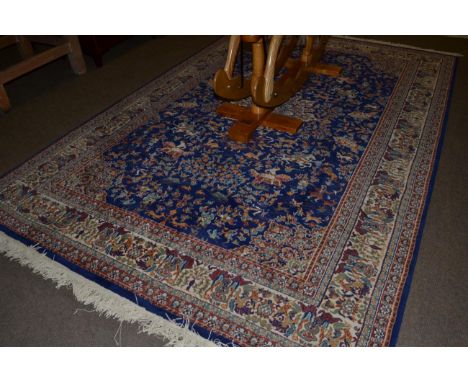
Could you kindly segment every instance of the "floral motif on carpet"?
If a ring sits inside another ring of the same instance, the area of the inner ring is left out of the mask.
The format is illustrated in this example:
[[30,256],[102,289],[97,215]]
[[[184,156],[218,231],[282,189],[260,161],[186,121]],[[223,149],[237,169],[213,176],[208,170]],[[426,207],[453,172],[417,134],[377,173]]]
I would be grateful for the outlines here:
[[193,329],[229,344],[252,346],[388,346],[420,228],[445,116],[454,63],[454,57],[405,48],[335,38],[330,40],[324,61],[344,68],[339,78],[312,75],[301,90],[277,111],[303,119],[304,123],[295,136],[259,127],[251,143],[242,145],[229,140],[226,133],[232,122],[214,112],[221,101],[214,96],[210,83],[214,71],[223,66],[227,44],[221,40],[86,123],[2,179],[0,183],[0,224],[4,231],[43,248],[50,253],[143,300],[159,314],[191,321]]

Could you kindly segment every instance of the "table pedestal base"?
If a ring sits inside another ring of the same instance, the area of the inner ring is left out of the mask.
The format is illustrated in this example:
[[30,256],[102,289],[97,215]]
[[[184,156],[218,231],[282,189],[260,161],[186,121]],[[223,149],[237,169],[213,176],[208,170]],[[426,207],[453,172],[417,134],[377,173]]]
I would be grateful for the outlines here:
[[303,122],[299,119],[277,114],[272,112],[272,109],[262,108],[254,105],[250,108],[228,103],[224,103],[217,108],[218,114],[228,118],[235,119],[236,121],[228,131],[228,137],[238,142],[245,143],[251,139],[253,133],[260,125],[280,131],[295,134]]

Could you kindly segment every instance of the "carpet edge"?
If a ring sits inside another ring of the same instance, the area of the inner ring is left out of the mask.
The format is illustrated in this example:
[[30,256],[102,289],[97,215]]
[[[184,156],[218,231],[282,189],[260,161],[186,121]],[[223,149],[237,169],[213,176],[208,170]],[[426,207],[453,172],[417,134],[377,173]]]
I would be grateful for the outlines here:
[[439,167],[448,126],[448,122],[453,93],[455,88],[455,84],[456,72],[458,64],[458,58],[454,56],[453,60],[448,95],[446,101],[444,117],[442,121],[440,137],[436,150],[436,154],[425,202],[416,239],[415,245],[409,267],[407,277],[405,281],[395,321],[388,346],[392,347],[398,347],[398,340],[403,319],[412,284],[413,278],[419,255],[428,213]]
[[161,337],[168,342],[163,346],[215,346],[220,344],[215,341],[211,341],[202,337],[192,329],[190,322],[184,321],[180,323],[159,316],[150,312],[134,303],[70,270],[64,266],[48,258],[45,253],[41,253],[39,246],[28,246],[8,236],[5,232],[0,232],[0,253],[7,258],[31,269],[35,275],[36,274],[47,280],[53,281],[56,288],[67,287],[71,289],[76,300],[81,303],[92,306],[94,311],[106,318],[116,318],[120,323],[125,322],[138,324],[140,332]]

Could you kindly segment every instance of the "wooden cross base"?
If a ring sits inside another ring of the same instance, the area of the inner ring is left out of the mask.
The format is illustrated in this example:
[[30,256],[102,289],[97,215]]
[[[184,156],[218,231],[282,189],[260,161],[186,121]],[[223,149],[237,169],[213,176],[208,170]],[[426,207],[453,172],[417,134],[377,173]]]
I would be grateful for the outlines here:
[[237,120],[228,131],[228,136],[235,141],[245,143],[251,139],[253,133],[260,125],[280,131],[295,134],[302,124],[302,120],[273,113],[273,109],[264,108],[254,105],[250,108],[228,103],[225,103],[220,105],[217,109],[217,113],[225,117]]
[[320,74],[329,76],[336,77],[341,73],[342,69],[341,67],[334,65],[319,63],[306,67],[306,71],[310,73]]

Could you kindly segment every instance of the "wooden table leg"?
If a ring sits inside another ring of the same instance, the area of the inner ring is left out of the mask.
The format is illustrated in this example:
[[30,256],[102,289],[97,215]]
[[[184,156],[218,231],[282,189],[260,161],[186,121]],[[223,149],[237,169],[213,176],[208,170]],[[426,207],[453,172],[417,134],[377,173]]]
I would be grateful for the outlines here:
[[16,36],[16,39],[20,53],[23,59],[26,59],[31,57],[35,54],[34,53],[30,40],[24,36]]
[[7,94],[3,84],[0,84],[0,108],[3,112],[7,112],[11,107],[11,105]]
[[64,36],[69,45],[70,51],[68,57],[70,64],[74,73],[80,75],[86,73],[86,65],[82,53],[78,38],[77,36]]
[[[265,63],[264,48],[264,44],[263,37],[260,37],[256,42],[252,43],[252,62],[253,70],[252,68],[251,89],[251,93],[254,94],[254,87],[257,81],[263,74]],[[264,109],[254,104],[252,104],[251,108],[251,112],[258,115],[259,117],[266,113]]]

